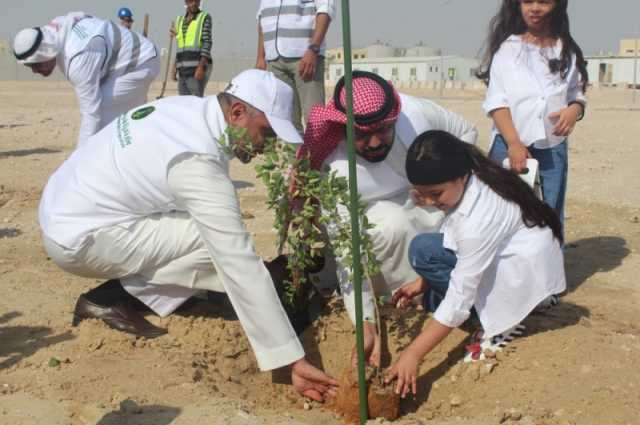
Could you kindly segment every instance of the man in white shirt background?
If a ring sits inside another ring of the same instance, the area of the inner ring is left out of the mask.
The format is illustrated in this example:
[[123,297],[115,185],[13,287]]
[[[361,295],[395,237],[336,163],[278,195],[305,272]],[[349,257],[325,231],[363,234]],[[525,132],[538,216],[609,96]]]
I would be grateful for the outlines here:
[[73,12],[55,18],[48,24],[40,27],[24,29],[17,34],[14,41],[14,54],[18,62],[32,69],[34,73],[47,77],[52,74],[57,65],[60,71],[74,87],[82,117],[78,140],[79,146],[122,113],[145,102],[150,85],[159,73],[160,59],[156,48],[152,42],[141,35],[108,21],[90,16],[82,12]]
[[[365,214],[374,228],[369,231],[374,253],[381,266],[381,273],[371,281],[377,296],[389,296],[402,285],[412,282],[418,277],[408,261],[409,244],[418,234],[436,231],[444,215],[435,208],[416,207],[409,196],[410,184],[406,176],[405,163],[409,146],[418,135],[428,130],[445,130],[468,143],[475,144],[478,136],[476,127],[462,117],[441,107],[430,101],[398,93],[389,82],[370,72],[353,71],[353,91],[355,122],[356,168],[359,195],[366,205]],[[345,136],[346,121],[344,79],[341,79],[336,86],[333,98],[326,105],[312,107],[299,156],[309,155],[312,167],[319,169],[327,166],[339,176],[348,177],[348,163]],[[354,295],[347,268],[339,257],[334,267],[331,253],[325,250],[326,266],[318,277],[323,286],[336,283],[336,273],[350,318],[355,323]],[[375,357],[380,355],[373,351],[375,332],[375,301],[366,280],[363,284],[363,300],[365,324],[365,344],[370,362],[376,363]],[[327,226],[329,240],[335,232],[335,223]],[[346,209],[340,213],[348,220]]]
[[270,71],[295,90],[293,123],[301,133],[311,107],[325,102],[324,73],[325,37],[331,22],[336,13],[336,0],[261,0],[258,15],[258,42],[256,68]]
[[300,136],[290,121],[293,91],[270,72],[249,69],[234,78],[227,89],[216,97],[173,97],[154,102],[126,113],[90,139],[85,148],[77,150],[51,177],[43,193],[39,214],[45,249],[54,262],[66,271],[82,276],[109,280],[99,287],[80,296],[74,312],[74,324],[86,318],[98,318],[114,328],[141,336],[156,337],[167,332],[150,323],[126,301],[132,295],[161,316],[167,316],[197,291],[204,290],[223,292],[227,294],[251,345],[261,371],[291,365],[292,383],[299,392],[319,401],[338,383],[306,362],[303,349],[284,311],[266,267],[255,252],[251,238],[243,223],[236,193],[229,174],[229,160],[235,156],[246,162],[261,151],[267,138],[276,137],[294,143],[301,143]]

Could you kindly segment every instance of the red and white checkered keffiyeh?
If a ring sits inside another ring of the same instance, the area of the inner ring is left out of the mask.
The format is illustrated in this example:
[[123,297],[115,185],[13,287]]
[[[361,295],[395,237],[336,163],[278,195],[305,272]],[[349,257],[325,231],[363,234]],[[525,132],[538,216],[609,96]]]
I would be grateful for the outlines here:
[[[302,158],[307,152],[310,156],[311,166],[316,169],[320,169],[325,160],[336,148],[340,141],[345,140],[345,128],[348,116],[337,108],[332,97],[326,106],[317,105],[312,108],[309,114],[306,130],[304,136],[304,143],[298,151],[298,158]],[[373,132],[396,121],[401,109],[401,102],[397,91],[393,89],[395,100],[395,106],[387,115],[379,121],[368,125],[362,125],[357,123],[357,116],[367,115],[381,110],[386,102],[385,91],[378,82],[365,76],[353,78],[353,103],[356,119],[354,124],[356,129],[363,132]],[[346,106],[346,93],[343,85],[340,95],[340,102]]]

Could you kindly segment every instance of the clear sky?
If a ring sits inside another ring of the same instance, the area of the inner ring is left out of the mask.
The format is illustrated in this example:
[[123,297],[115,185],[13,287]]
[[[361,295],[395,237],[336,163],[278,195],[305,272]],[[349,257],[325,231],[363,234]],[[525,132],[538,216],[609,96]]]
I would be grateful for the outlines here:
[[[354,46],[364,46],[378,40],[385,41],[392,45],[409,47],[420,41],[435,47],[442,47],[446,53],[474,56],[484,41],[489,20],[496,12],[500,0],[351,0],[352,32],[352,42]],[[0,39],[12,39],[14,34],[21,28],[42,25],[53,17],[74,10],[82,10],[95,16],[113,18],[120,6],[126,5],[133,10],[136,20],[136,28],[141,29],[144,13],[149,13],[151,20],[151,36],[160,47],[165,47],[168,39],[167,30],[172,19],[184,10],[182,0],[124,0],[0,0],[4,7],[0,19]],[[570,0],[570,17],[572,33],[587,55],[601,51],[618,52],[618,39],[640,37],[640,0]],[[259,0],[204,0],[204,9],[212,14],[214,19],[214,56],[254,56],[257,38],[255,17]],[[341,23],[338,16],[332,24],[328,38],[329,47],[341,46]]]

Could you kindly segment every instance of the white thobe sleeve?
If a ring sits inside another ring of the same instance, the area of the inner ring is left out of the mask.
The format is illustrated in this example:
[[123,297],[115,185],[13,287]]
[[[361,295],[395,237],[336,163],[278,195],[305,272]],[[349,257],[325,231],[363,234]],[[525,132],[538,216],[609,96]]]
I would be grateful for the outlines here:
[[[483,275],[492,264],[502,243],[508,236],[508,227],[499,222],[486,222],[481,228],[468,226],[458,229],[454,232],[462,237],[456,239],[456,250],[457,262],[450,276],[449,287],[444,298],[434,314],[434,318],[443,325],[450,327],[459,327],[468,318],[475,301],[478,288],[481,282]],[[471,226],[479,226],[476,222]]]
[[[337,276],[344,304],[351,322],[355,324],[356,320],[355,303],[355,294],[353,282],[349,277],[352,272],[351,268],[346,263],[345,257],[336,255],[336,262]],[[373,323],[376,323],[375,308],[375,299],[374,294],[371,289],[371,282],[365,275],[363,269],[362,284],[363,320]],[[338,223],[331,221],[326,227],[330,241],[336,239],[338,228]],[[349,222],[350,218],[349,210],[343,205],[338,205],[337,207],[341,220]]]
[[85,50],[71,59],[68,68],[68,77],[75,90],[81,114],[81,122],[78,140],[78,147],[82,144],[102,127],[100,111],[102,100],[102,96],[100,86],[101,70],[105,64],[107,56],[106,44],[103,38],[99,37],[95,37],[90,41]]
[[214,266],[252,347],[261,371],[270,370],[290,364],[304,356],[304,351],[291,325],[278,297],[272,280],[260,257],[255,252],[251,237],[244,225],[235,190],[225,167],[215,156],[189,154],[175,161],[168,171],[168,184],[179,208],[186,210],[193,218],[209,252]]
[[475,125],[460,115],[444,108],[435,103],[425,99],[419,99],[421,106],[421,110],[427,122],[432,130],[440,130],[445,131],[455,136],[465,142],[471,144],[476,144],[478,136],[478,132]]

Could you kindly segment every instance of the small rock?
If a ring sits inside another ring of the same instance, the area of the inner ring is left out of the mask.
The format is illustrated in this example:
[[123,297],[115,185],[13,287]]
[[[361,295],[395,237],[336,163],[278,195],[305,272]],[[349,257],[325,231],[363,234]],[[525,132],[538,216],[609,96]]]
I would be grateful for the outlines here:
[[48,366],[51,367],[56,367],[60,366],[61,362],[57,358],[53,357],[51,357],[48,363]]
[[637,216],[635,216],[629,220],[631,221],[629,222],[634,223],[640,223],[640,218]]
[[519,421],[522,417],[522,413],[514,409],[512,409],[510,413],[510,417],[512,421]]
[[120,404],[120,408],[121,412],[128,414],[141,414],[142,412],[142,407],[140,406],[134,401],[130,399],[125,399],[127,400],[123,400]]
[[462,403],[462,398],[458,395],[453,395],[450,399],[450,404],[452,407],[456,407],[461,405]]
[[242,214],[241,213],[243,219],[254,219],[255,217],[254,215],[248,212],[243,211]]
[[195,369],[192,375],[192,378],[193,382],[198,382],[202,380],[204,376],[204,375],[201,369]]
[[306,402],[305,402],[303,406],[303,408],[306,412],[307,411],[311,410],[312,407],[310,403]]
[[496,365],[496,363],[487,363],[481,370],[481,374],[486,375],[491,374],[494,369]]

